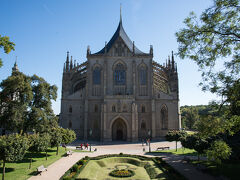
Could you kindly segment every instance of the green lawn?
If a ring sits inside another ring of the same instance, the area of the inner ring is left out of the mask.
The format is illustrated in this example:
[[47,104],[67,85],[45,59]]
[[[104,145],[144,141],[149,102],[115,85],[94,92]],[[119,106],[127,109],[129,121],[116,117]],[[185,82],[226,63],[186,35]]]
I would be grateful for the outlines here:
[[152,171],[155,171],[160,177],[161,175],[161,179],[166,179],[163,172],[157,167],[153,161],[142,161],[138,159],[129,157],[108,157],[110,158],[106,158],[99,160],[90,160],[89,162],[83,170],[78,177],[78,178],[85,179],[119,179],[108,175],[110,172],[116,169],[129,169],[135,172],[135,175],[126,179],[150,179],[150,178],[147,172],[144,167],[148,162],[151,166]]
[[201,164],[205,166],[207,168],[203,170],[203,171],[212,175],[216,177],[216,176],[220,176],[222,175],[232,180],[238,180],[240,176],[240,162],[233,163],[227,162],[222,163],[222,164],[217,166],[214,162],[206,161],[192,161],[192,164],[196,165]]
[[[31,176],[36,174],[36,168],[40,166],[41,165],[45,165],[43,166],[47,167],[54,162],[62,157],[65,153],[66,152],[65,149],[60,147],[59,149],[59,153],[60,154],[56,155],[56,148],[49,149],[48,152],[48,159],[46,162],[45,157],[45,153],[34,153],[36,154],[31,153],[27,153],[24,158],[24,159],[18,162],[12,163],[6,163],[6,170],[5,179],[8,180],[23,180],[27,179]],[[29,166],[30,158],[33,157],[33,161],[31,169],[29,169]],[[0,179],[2,179],[2,165],[1,163],[0,174]]]
[[176,152],[176,149],[167,150],[157,151],[152,151],[152,153],[169,153],[177,155],[193,156],[197,156],[197,152],[196,151],[192,149],[182,148],[178,148]]

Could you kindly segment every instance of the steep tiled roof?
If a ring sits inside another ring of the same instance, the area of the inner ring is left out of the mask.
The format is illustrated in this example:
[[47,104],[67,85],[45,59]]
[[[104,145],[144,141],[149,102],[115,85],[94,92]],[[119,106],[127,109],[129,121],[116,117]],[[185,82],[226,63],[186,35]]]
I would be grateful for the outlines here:
[[[107,43],[106,48],[107,52],[109,52],[109,51],[113,45],[114,43],[118,38],[118,37],[122,37],[121,38],[124,42],[131,52],[133,52],[133,43],[128,36],[125,31],[122,25],[122,21],[120,20],[118,27],[116,31],[109,42]],[[135,54],[146,54],[141,51],[134,45]],[[104,54],[105,50],[105,46],[103,49],[96,53],[94,54]]]

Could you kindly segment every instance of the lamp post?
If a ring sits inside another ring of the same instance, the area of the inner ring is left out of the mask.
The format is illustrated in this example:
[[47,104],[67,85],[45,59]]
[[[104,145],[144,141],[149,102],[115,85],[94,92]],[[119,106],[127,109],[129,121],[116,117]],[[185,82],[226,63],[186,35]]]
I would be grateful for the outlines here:
[[148,141],[149,139],[148,143],[149,147],[149,152],[151,152],[150,141],[151,130],[149,128],[148,133],[149,138]]
[[[92,129],[90,127],[89,134],[90,139],[92,134]],[[91,151],[91,142],[89,142],[90,146],[90,153]]]

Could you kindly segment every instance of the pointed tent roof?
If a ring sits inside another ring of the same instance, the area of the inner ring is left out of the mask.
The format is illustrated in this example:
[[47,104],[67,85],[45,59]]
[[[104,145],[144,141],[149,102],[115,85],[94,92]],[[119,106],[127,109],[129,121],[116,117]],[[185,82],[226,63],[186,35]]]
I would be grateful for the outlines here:
[[[122,25],[122,19],[120,15],[120,21],[118,27],[116,31],[109,42],[106,45],[106,51],[109,52],[109,51],[113,45],[114,43],[118,38],[118,37],[122,37],[121,38],[124,42],[130,51],[133,52],[133,45],[134,47],[135,54],[143,54],[143,55],[147,53],[144,53],[137,48],[130,39],[126,33]],[[103,49],[96,53],[94,54],[104,54],[105,52],[105,46]]]

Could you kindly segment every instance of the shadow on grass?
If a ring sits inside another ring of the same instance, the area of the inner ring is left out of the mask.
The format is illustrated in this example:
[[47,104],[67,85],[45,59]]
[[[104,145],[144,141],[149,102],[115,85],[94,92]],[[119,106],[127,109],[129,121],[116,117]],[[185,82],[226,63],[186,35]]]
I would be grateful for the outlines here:
[[47,152],[56,152],[58,150],[54,149],[48,149]]
[[[15,170],[15,168],[9,168],[5,167],[5,173],[11,172]],[[0,171],[0,173],[3,173],[3,168],[1,166]]]
[[[27,153],[25,156],[25,158],[42,158],[46,157],[46,154],[45,152],[40,152],[42,153]],[[47,155],[49,157],[52,155],[48,154]]]
[[38,173],[37,171],[32,171],[32,172],[27,175],[35,176],[39,174]]

